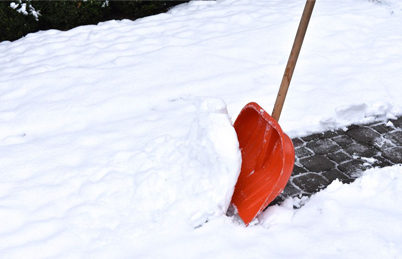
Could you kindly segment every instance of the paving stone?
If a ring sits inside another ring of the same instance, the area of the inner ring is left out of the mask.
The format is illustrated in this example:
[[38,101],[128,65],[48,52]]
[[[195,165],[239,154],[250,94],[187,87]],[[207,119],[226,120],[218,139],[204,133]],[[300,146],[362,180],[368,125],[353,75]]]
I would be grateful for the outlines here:
[[340,181],[345,184],[349,184],[353,182],[357,179],[357,177],[355,178],[346,178],[342,180]]
[[356,129],[361,127],[361,125],[357,125],[353,124],[347,127],[349,128],[345,131],[347,132],[347,131]]
[[337,136],[344,133],[344,131],[340,129],[341,130],[332,130],[321,133],[318,133],[312,134],[308,136],[302,137],[302,140],[306,142],[312,141],[313,140],[325,138],[329,138]]
[[342,135],[338,136],[334,138],[333,137],[333,142],[334,141],[339,145],[345,148],[346,147],[356,143],[352,138],[347,135]]
[[293,178],[293,183],[301,189],[307,192],[314,193],[328,186],[329,182],[320,175],[318,174],[313,173],[310,173],[303,175]]
[[300,147],[295,149],[295,156],[299,158],[302,158],[313,155],[314,153],[305,147]]
[[310,134],[312,135],[302,137],[302,140],[306,142],[308,142],[312,140],[321,138],[322,137],[322,133],[318,133],[316,134]]
[[322,177],[323,176],[330,182],[332,182],[337,179],[341,181],[344,180],[349,180],[349,177],[344,174],[340,171],[336,169],[331,170],[327,171],[321,173]]
[[[394,124],[387,127],[386,122],[377,122],[365,125],[352,125],[348,127],[347,131],[341,129],[339,130],[318,133],[299,138],[292,139],[295,148],[296,158],[296,162],[289,182],[282,193],[271,204],[279,203],[289,197],[304,196],[309,196],[317,191],[326,187],[331,182],[337,179],[344,183],[350,183],[360,176],[364,170],[374,167],[383,167],[395,164],[402,164],[402,116],[396,120],[390,120]],[[376,160],[371,161],[364,158],[373,158]],[[354,156],[361,157],[356,159]]]
[[300,147],[304,145],[304,141],[300,138],[296,138],[292,139],[292,140],[294,148],[296,148]]
[[362,127],[364,126],[356,128],[347,131],[347,135],[348,135],[357,141],[361,143],[367,144],[374,140],[376,138],[380,137],[380,134],[372,129],[368,127]]
[[306,168],[312,172],[318,172],[327,171],[335,168],[335,163],[331,161],[326,157],[321,155],[317,155],[309,157],[300,160],[300,163],[304,165]]
[[275,198],[269,205],[269,206],[281,203],[286,199],[290,197],[294,197],[302,195],[306,195],[310,196],[312,194],[310,193],[306,193],[305,191],[301,190],[290,180],[286,185],[285,188],[282,193]]
[[378,154],[378,150],[372,147],[370,147],[357,143],[345,148],[345,151],[352,156],[368,157],[372,157]]
[[358,173],[370,167],[365,165],[365,161],[359,159],[355,159],[339,165],[338,164],[338,169],[344,173],[346,173],[349,178],[357,178],[358,176],[359,175],[356,176],[353,174]]
[[301,190],[293,184],[293,181],[289,181],[285,187],[283,193],[282,191],[282,196],[287,197],[293,196],[297,194],[301,193]]
[[388,139],[383,136],[381,136],[373,140],[372,145],[379,150],[382,150],[391,148],[396,146],[396,145],[393,140]]
[[391,126],[387,126],[387,125],[383,123],[381,124],[370,127],[373,129],[377,131],[378,133],[383,134],[396,129],[394,128],[396,127]]
[[330,159],[339,164],[346,161],[354,159],[350,156],[350,155],[346,153],[342,150],[340,150],[334,153],[331,153],[327,155]]
[[323,133],[322,134],[322,138],[332,138],[334,137],[345,133],[345,131],[341,129],[337,129],[339,130],[334,130],[326,131]]
[[394,126],[398,128],[402,128],[402,117],[399,117],[399,118],[395,120],[391,120],[391,121],[394,125]]
[[307,143],[306,146],[316,154],[321,155],[334,152],[340,150],[340,146],[335,142],[330,139],[316,139],[318,140],[314,140]]
[[274,199],[269,205],[270,206],[282,203],[286,198],[291,197],[295,197],[299,195],[304,194],[304,192],[294,185],[292,181],[290,180],[285,187],[283,192]]
[[401,164],[402,162],[402,147],[393,147],[395,148],[388,149],[383,151],[383,155],[387,158],[393,162],[397,164]]
[[391,161],[381,156],[374,156],[376,157],[372,157],[377,160],[371,165],[374,167],[378,167],[383,168],[381,167],[391,166],[395,164]]
[[286,198],[281,194],[282,195],[278,195],[264,210],[265,212],[266,208],[267,210],[269,206],[271,206],[282,203]]
[[402,131],[396,131],[392,132],[384,134],[384,137],[387,139],[391,140],[394,144],[398,145],[402,145]]
[[296,164],[295,163],[293,170],[292,175],[296,175],[304,173],[308,172],[307,171],[307,170],[303,168],[303,167]]

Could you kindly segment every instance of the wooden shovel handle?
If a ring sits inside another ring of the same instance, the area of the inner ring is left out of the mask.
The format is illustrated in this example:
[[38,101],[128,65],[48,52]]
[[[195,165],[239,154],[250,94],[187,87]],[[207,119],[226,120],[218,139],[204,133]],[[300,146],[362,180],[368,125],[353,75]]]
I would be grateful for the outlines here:
[[280,116],[286,96],[289,86],[295,67],[305,35],[311,15],[315,4],[315,0],[307,0],[296,35],[290,55],[287,64],[278,93],[277,97],[272,114],[272,117],[277,121],[279,121]]

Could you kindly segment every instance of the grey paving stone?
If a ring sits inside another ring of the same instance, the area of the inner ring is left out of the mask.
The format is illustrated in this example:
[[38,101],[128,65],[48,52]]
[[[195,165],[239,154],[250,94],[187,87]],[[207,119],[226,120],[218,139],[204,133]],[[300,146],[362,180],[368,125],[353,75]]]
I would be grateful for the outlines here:
[[278,196],[269,204],[270,206],[273,205],[278,204],[284,201],[286,198],[291,197],[295,197],[299,195],[304,194],[304,192],[294,185],[292,181],[289,181],[285,187],[283,192]]
[[346,178],[343,180],[341,180],[342,183],[347,184],[351,183],[355,181],[357,177],[353,178]]
[[397,164],[401,164],[402,162],[402,147],[393,147],[395,148],[388,149],[383,151],[383,155],[387,158],[393,162]]
[[339,164],[346,161],[354,159],[350,156],[350,155],[346,153],[342,150],[340,150],[334,153],[331,153],[327,155],[330,159]]
[[[291,194],[289,193],[285,193],[285,191],[274,199],[269,205],[270,206],[281,203],[286,199],[290,197],[298,197],[300,198],[304,196],[306,197],[310,197],[313,193],[314,192],[306,192],[305,190],[301,190],[297,187],[295,187],[297,191],[297,192]],[[299,207],[295,207],[294,205],[294,209],[301,208]]]
[[298,175],[304,173],[308,172],[307,171],[307,170],[303,168],[303,167],[296,164],[295,163],[293,170],[292,175]]
[[332,182],[337,179],[341,181],[345,180],[349,180],[350,178],[346,175],[344,174],[340,171],[336,169],[334,169],[332,170],[326,171],[321,174],[323,176],[330,182]]
[[341,147],[335,142],[330,139],[317,139],[307,143],[306,146],[310,149],[316,154],[321,155],[330,153],[338,151]]
[[286,198],[286,196],[285,198],[282,194],[280,195],[279,195],[269,204],[267,208],[264,209],[264,211],[270,206],[271,206],[282,203]]
[[378,155],[379,156],[372,157],[377,160],[371,165],[374,167],[378,167],[383,168],[381,167],[391,166],[395,164],[391,161],[383,157]]
[[294,185],[293,182],[294,181],[289,181],[285,187],[283,193],[282,191],[282,196],[287,197],[293,196],[297,194],[301,193],[301,190]]
[[293,178],[293,183],[301,189],[307,192],[314,193],[328,186],[329,182],[320,175],[318,174],[313,173],[310,173],[303,175]]
[[296,148],[300,147],[304,145],[304,141],[300,138],[296,138],[292,139],[292,140],[294,148]]
[[345,151],[352,156],[371,157],[372,157],[378,154],[378,150],[372,147],[367,146],[359,143],[357,143],[345,148]]
[[296,157],[301,158],[302,158],[313,155],[314,153],[305,147],[300,147],[295,149],[295,153]]
[[388,126],[384,123],[380,123],[382,124],[375,125],[370,127],[379,133],[382,134],[386,133],[390,131],[395,130],[395,127],[391,126]]
[[356,178],[360,175],[355,175],[355,173],[358,173],[370,167],[365,165],[366,162],[362,160],[358,159],[355,159],[339,165],[338,164],[338,169],[344,173],[350,178]]
[[[295,147],[296,161],[293,172],[288,184],[282,194],[277,197],[272,204],[281,202],[288,197],[304,196],[308,196],[329,185],[329,183],[337,179],[345,183],[353,182],[356,178],[360,177],[363,171],[369,168],[376,167],[383,167],[395,164],[402,164],[402,116],[396,120],[391,120],[394,126],[387,126],[385,122],[377,122],[365,125],[352,125],[348,127],[347,131],[341,130],[329,131],[298,138],[292,140]],[[364,158],[373,158],[376,160],[371,161]]]
[[384,135],[373,140],[372,145],[379,150],[382,150],[394,147],[397,145],[392,140],[384,137]]
[[332,138],[345,133],[345,131],[341,129],[337,129],[339,130],[334,130],[326,131],[323,133],[322,134],[321,138]]
[[395,120],[391,120],[391,121],[394,125],[394,126],[398,128],[402,128],[402,117],[399,117],[399,118]]
[[359,128],[363,125],[359,125],[353,124],[347,127],[349,128],[346,130],[346,134],[347,132],[347,131]]
[[309,157],[302,159],[300,159],[300,163],[304,165],[309,171],[314,172],[318,172],[327,171],[335,168],[335,163],[331,161],[326,157],[321,155],[316,155],[314,156]]
[[321,138],[322,137],[322,133],[315,133],[317,134],[312,134],[308,136],[305,136],[301,138],[303,141],[308,142],[312,140]]
[[368,127],[361,126],[347,131],[347,134],[355,140],[361,143],[367,144],[374,140],[376,138],[380,137],[380,134],[377,132]]
[[402,145],[402,131],[395,131],[388,133],[384,134],[384,137],[387,139],[391,140],[394,144],[398,145]]
[[340,129],[341,130],[332,130],[321,133],[317,133],[302,137],[302,140],[306,142],[308,142],[316,139],[329,138],[334,137],[336,136],[344,133],[344,131]]
[[347,135],[340,135],[338,136],[334,138],[333,137],[333,141],[337,143],[339,145],[345,148],[346,147],[356,143],[352,138]]

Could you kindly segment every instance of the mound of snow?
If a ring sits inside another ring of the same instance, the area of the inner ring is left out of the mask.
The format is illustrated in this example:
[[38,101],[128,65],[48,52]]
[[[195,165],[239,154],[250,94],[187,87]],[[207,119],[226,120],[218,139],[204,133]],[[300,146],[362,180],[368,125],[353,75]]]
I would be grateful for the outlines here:
[[339,256],[343,258],[398,258],[402,251],[402,206],[402,165],[398,165],[391,167],[370,169],[364,173],[362,177],[350,184],[343,184],[336,180],[325,189],[314,195],[307,201],[301,201],[306,204],[300,209],[294,210],[292,205],[299,205],[300,199],[289,199],[280,206],[273,206],[266,210],[259,218],[261,224],[277,235],[277,242],[284,243],[289,242],[288,238],[292,236],[289,248],[296,258],[321,258],[325,256],[330,258]]
[[[104,258],[114,258],[125,253],[141,240],[153,239],[156,232],[174,230],[181,234],[183,230],[193,229],[214,218],[224,215],[228,207],[240,169],[241,159],[237,137],[223,101],[215,98],[195,98],[163,104],[163,115],[167,115],[166,110],[172,109],[171,117],[165,118],[146,116],[90,125],[77,132],[60,132],[53,136],[44,129],[32,135],[30,129],[38,129],[32,121],[25,134],[7,138],[0,149],[6,155],[0,156],[0,167],[3,179],[0,183],[0,254],[5,258],[21,258],[68,257],[79,258],[86,253]],[[52,122],[63,126],[64,121],[60,117]]]
[[[399,258],[402,253],[402,206],[402,166],[397,166],[371,169],[365,172],[361,178],[350,184],[344,184],[335,180],[328,188],[317,193],[307,200],[289,199],[280,205],[270,207],[260,215],[255,224],[246,228],[234,218],[222,217],[217,218],[192,231],[167,231],[163,229],[158,230],[152,237],[135,249],[134,256],[144,258],[204,258],[211,254],[215,258],[273,258],[277,259],[294,258],[363,258],[367,259],[386,258]],[[305,204],[299,209],[294,209],[293,205],[299,206],[301,202]]]
[[238,175],[240,171],[241,157],[236,134],[227,113],[226,106],[221,99],[196,99],[194,102],[197,108],[188,133],[181,137],[177,138],[167,135],[156,138],[146,144],[144,156],[141,160],[142,166],[134,175],[134,194],[133,198],[136,202],[136,208],[142,215],[146,214],[163,219],[173,219],[178,222],[186,222],[195,227],[206,222],[211,217],[224,215],[227,211]]

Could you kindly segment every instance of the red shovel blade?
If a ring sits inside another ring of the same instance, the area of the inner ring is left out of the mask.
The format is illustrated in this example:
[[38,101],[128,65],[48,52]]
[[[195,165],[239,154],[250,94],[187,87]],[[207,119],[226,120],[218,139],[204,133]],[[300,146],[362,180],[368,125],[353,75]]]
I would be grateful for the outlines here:
[[231,203],[236,207],[238,214],[247,225],[261,212],[282,192],[288,181],[292,172],[295,158],[294,148],[292,142],[288,136],[283,133],[278,123],[264,110],[256,103],[253,102],[246,105],[241,112],[234,123],[234,127],[236,131],[242,155],[242,163],[241,172],[237,181]]

